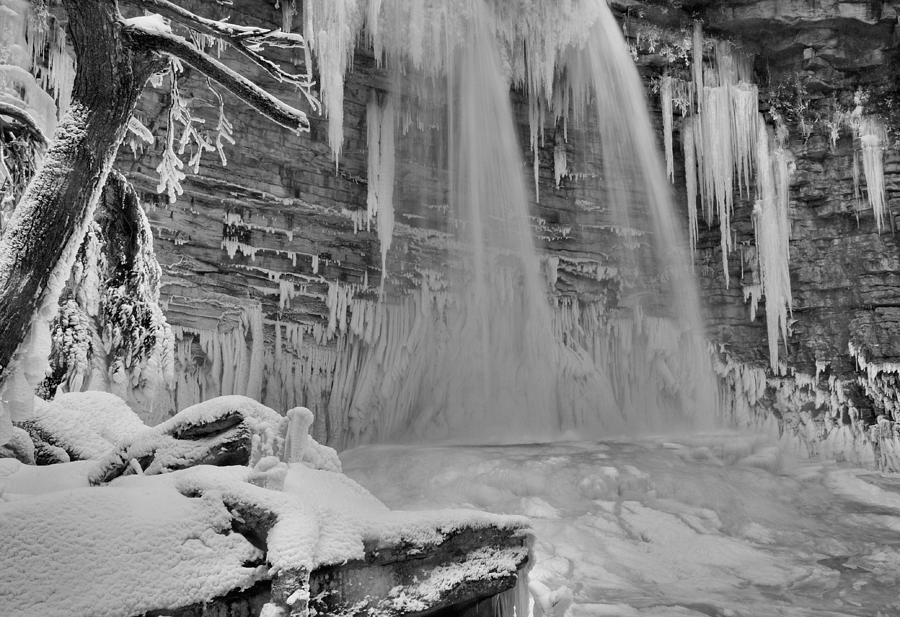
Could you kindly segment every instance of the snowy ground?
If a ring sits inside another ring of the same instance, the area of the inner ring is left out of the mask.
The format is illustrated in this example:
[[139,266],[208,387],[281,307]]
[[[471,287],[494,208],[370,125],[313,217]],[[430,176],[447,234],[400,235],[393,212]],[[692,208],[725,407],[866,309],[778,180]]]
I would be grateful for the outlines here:
[[788,459],[760,438],[724,434],[623,442],[471,447],[373,446],[343,453],[344,470],[393,508],[438,508],[464,506],[532,517],[537,538],[532,583],[541,596],[566,603],[564,585],[575,595],[569,615],[642,615],[734,617],[863,615],[872,617],[900,614],[900,479],[830,464]]

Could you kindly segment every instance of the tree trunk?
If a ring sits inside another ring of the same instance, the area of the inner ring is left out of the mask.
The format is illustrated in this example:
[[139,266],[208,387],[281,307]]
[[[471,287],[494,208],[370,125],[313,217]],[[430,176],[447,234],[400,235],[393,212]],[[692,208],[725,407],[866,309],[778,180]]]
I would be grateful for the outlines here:
[[11,374],[10,367],[36,313],[46,307],[50,317],[55,314],[59,295],[69,275],[77,250],[81,243],[137,101],[149,76],[162,67],[159,57],[131,47],[123,35],[115,0],[63,0],[69,19],[69,29],[76,54],[77,66],[71,105],[57,129],[44,162],[28,186],[11,220],[0,246],[0,383]]

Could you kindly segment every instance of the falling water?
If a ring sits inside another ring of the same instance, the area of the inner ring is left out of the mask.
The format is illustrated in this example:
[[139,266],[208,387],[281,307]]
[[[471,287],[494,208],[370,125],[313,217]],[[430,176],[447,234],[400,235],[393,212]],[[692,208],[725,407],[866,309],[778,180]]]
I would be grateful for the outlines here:
[[[458,299],[446,316],[449,335],[426,360],[433,368],[414,408],[421,411],[410,424],[418,437],[444,436],[462,440],[501,440],[542,439],[568,431],[609,434],[630,430],[671,428],[687,418],[711,413],[714,406],[712,377],[697,370],[689,383],[679,383],[678,369],[659,357],[651,368],[656,383],[642,383],[640,378],[617,391],[610,380],[610,370],[579,341],[562,342],[553,329],[554,317],[533,238],[523,164],[510,97],[510,75],[504,68],[498,38],[497,14],[485,2],[472,2],[460,43],[447,63],[450,211],[459,222],[458,239],[462,246],[449,285]],[[586,141],[599,145],[599,152],[583,152],[582,158],[602,161],[603,199],[615,228],[645,237],[632,248],[620,251],[618,259],[640,273],[642,287],[625,300],[639,321],[649,296],[670,309],[669,316],[694,338],[700,333],[698,306],[653,135],[641,83],[614,18],[601,1],[596,22],[580,45],[567,48],[557,69],[556,87],[565,89],[563,100],[573,101],[574,116],[584,118]],[[659,379],[663,388],[680,393],[675,404],[664,409],[659,403]],[[634,362],[625,348],[613,362]]]

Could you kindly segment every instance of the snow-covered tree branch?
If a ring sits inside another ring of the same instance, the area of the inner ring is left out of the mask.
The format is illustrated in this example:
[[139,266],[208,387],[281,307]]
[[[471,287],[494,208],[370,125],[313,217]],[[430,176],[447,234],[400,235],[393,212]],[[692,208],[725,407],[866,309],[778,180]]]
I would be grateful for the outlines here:
[[[208,19],[191,12],[167,0],[127,0],[147,10],[151,11],[182,25],[197,33],[225,41],[248,59],[264,70],[277,81],[296,85],[313,111],[318,111],[319,103],[311,91],[313,84],[311,72],[311,64],[305,39],[300,34],[264,28],[239,25],[227,21]],[[281,65],[265,57],[261,52],[266,47],[272,47],[292,49],[302,49],[306,52],[305,73],[294,73],[284,70]]]
[[28,111],[20,104],[11,98],[0,95],[0,115],[9,117],[14,121],[27,130],[31,138],[40,143],[45,144],[48,138],[41,129],[40,125]]
[[285,127],[298,132],[309,131],[309,121],[305,113],[286,104],[227,66],[204,52],[182,37],[162,30],[153,30],[131,22],[124,29],[124,34],[138,47],[151,51],[166,53],[179,59],[226,88],[233,94],[271,120]]

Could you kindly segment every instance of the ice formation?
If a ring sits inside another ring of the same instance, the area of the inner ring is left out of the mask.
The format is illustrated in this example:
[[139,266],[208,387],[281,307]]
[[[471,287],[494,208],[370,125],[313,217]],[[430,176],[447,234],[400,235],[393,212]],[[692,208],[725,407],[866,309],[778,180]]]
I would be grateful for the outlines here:
[[878,232],[883,230],[886,211],[883,164],[883,155],[888,139],[886,130],[882,122],[873,117],[864,117],[859,120],[858,127],[858,133],[862,154],[862,163],[866,184],[866,191],[868,202],[872,208]]
[[668,178],[674,182],[673,130],[673,77],[666,75],[661,78],[660,87],[660,97],[662,110],[664,143],[664,151],[666,163],[666,173]]
[[101,196],[95,222],[91,223],[67,283],[66,298],[51,325],[52,346],[50,357],[50,370],[41,385],[44,396],[52,397],[57,391],[107,390],[121,397],[150,417],[165,407],[174,380],[173,337],[159,304],[159,287],[162,274],[153,250],[153,234],[137,194],[120,174],[112,172]]
[[766,314],[770,367],[774,371],[779,371],[778,352],[779,334],[786,343],[789,333],[788,318],[791,308],[791,291],[789,265],[790,222],[788,217],[790,168],[791,160],[790,154],[770,136],[764,122],[760,117],[758,128],[756,161],[757,171],[757,199],[754,209],[754,218],[761,290],[766,299]]
[[[695,220],[698,196],[708,226],[718,218],[724,279],[727,287],[730,281],[728,258],[734,247],[731,220],[735,190],[749,195],[755,166],[758,107],[758,88],[752,81],[752,59],[726,42],[716,42],[713,67],[705,67],[703,60],[703,37],[702,28],[699,22],[695,25],[694,38],[693,83],[689,89],[696,94],[696,110],[682,123],[682,145],[685,161],[691,248],[695,248],[697,236]],[[663,81],[660,92],[666,122],[666,109],[670,104],[672,84]]]
[[696,244],[699,236],[698,215],[697,154],[695,136],[697,129],[693,118],[688,117],[684,119],[681,132],[686,174],[685,180],[686,186],[687,205],[689,217],[689,243],[692,255],[696,249]]
[[337,166],[343,144],[343,106],[345,74],[352,64],[353,55],[363,22],[362,2],[358,0],[304,0],[303,14],[304,24],[304,36],[311,51],[315,54],[319,68],[321,96],[323,107],[328,116],[328,138]]
[[367,214],[367,226],[377,216],[377,227],[381,253],[381,288],[383,293],[385,279],[387,275],[387,255],[392,241],[394,222],[395,129],[395,113],[392,95],[386,95],[384,102],[379,103],[377,95],[373,90],[367,109],[368,181]]
[[0,5],[0,89],[0,99],[9,102],[18,102],[24,110],[38,120],[37,124],[46,139],[53,135],[58,119],[68,107],[75,73],[74,61],[67,51],[65,34],[53,16],[34,14],[31,3],[24,0],[1,0]]

